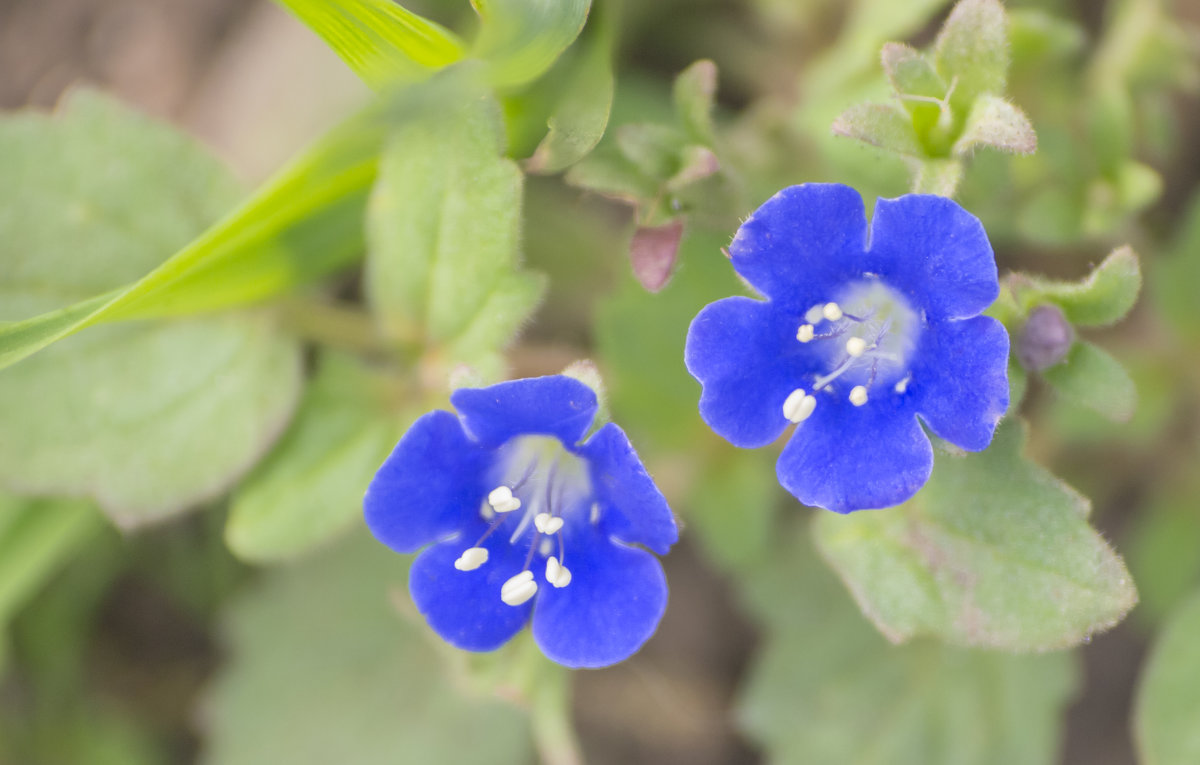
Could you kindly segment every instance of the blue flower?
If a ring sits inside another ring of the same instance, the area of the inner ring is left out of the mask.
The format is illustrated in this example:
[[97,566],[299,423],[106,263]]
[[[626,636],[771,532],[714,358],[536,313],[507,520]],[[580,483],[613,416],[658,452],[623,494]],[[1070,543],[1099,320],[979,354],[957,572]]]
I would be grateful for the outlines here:
[[690,373],[704,386],[699,411],[710,427],[737,447],[754,448],[772,443],[792,422],[798,425],[776,464],[780,483],[803,503],[840,512],[897,505],[912,496],[927,480],[932,468],[932,447],[917,417],[937,436],[971,452],[985,449],[1008,403],[1007,366],[1009,340],[1001,323],[979,314],[997,298],[999,288],[993,252],[980,222],[951,200],[930,194],[878,200],[869,231],[859,193],[841,184],[806,184],[781,190],[744,221],[728,250],[734,269],[768,300],[732,297],[708,305],[692,320],[684,356]]
[[637,650],[654,632],[665,608],[668,589],[658,558],[634,544],[664,555],[679,536],[671,511],[621,429],[612,423],[600,427],[586,442],[581,442],[597,411],[597,397],[587,385],[562,375],[506,382],[482,389],[459,389],[450,398],[460,416],[438,410],[420,417],[403,437],[370,484],[364,502],[366,521],[376,538],[399,553],[426,548],[411,565],[410,594],[432,628],[449,643],[469,651],[489,651],[503,645],[532,618],[533,637],[547,658],[570,667],[599,667],[621,661]]

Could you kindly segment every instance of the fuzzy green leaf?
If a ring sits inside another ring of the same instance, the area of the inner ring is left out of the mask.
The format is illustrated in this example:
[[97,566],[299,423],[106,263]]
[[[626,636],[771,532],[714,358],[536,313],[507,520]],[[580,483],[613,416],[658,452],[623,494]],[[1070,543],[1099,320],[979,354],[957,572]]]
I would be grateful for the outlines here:
[[999,96],[984,94],[976,98],[962,132],[952,148],[952,152],[956,157],[971,153],[979,145],[1019,154],[1032,154],[1037,149],[1037,137],[1028,119],[1021,110]]
[[909,157],[922,157],[924,152],[914,131],[911,117],[907,113],[888,105],[867,103],[853,106],[836,118],[831,128],[834,134],[859,140],[893,153]]
[[712,114],[717,87],[717,67],[711,60],[703,59],[693,63],[676,77],[673,86],[673,96],[676,112],[685,131],[693,142],[712,147],[715,140],[715,131]]
[[1196,639],[1200,631],[1200,593],[1196,593],[1175,612],[1159,636],[1149,656],[1137,694],[1134,716],[1134,732],[1140,762],[1144,765],[1190,765],[1200,761],[1200,685],[1196,680],[1200,675],[1200,642]]
[[1019,283],[1018,297],[1026,311],[1038,304],[1048,302],[1058,305],[1071,323],[1081,326],[1104,326],[1113,324],[1125,317],[1135,304],[1142,284],[1138,255],[1126,244],[1116,249],[1081,282],[1066,282],[1032,278]]
[[997,0],[959,0],[940,31],[934,46],[936,67],[944,82],[955,84],[949,99],[955,110],[966,114],[979,96],[986,93],[999,95],[1004,92],[1009,62],[1007,23],[1003,5]]
[[932,635],[954,644],[1018,651],[1040,651],[1075,645],[1120,620],[1136,602],[1136,593],[1122,561],[1087,523],[1087,500],[1023,457],[1024,426],[1007,420],[998,430],[993,444],[984,452],[962,456],[939,454],[931,480],[915,498],[897,509],[843,516],[823,512],[815,520],[818,547],[846,582],[865,613],[889,639],[898,642],[920,635]]
[[1098,346],[1085,341],[1077,341],[1061,363],[1042,371],[1043,378],[1062,396],[1095,411],[1116,422],[1126,422],[1131,418],[1137,403],[1137,391],[1133,380],[1120,362]]
[[928,60],[923,54],[911,47],[902,43],[891,42],[884,45],[881,51],[881,62],[886,75],[894,90],[899,95],[919,96],[924,98],[943,99],[946,92],[946,85]]
[[524,84],[540,77],[578,36],[588,16],[592,0],[470,0],[479,16],[481,27],[472,52],[491,64],[490,77],[495,84],[506,87]]

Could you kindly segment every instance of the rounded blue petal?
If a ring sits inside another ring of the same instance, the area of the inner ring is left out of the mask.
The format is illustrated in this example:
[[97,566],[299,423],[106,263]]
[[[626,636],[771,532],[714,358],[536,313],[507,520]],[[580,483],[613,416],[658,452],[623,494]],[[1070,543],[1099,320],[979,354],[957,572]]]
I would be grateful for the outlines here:
[[739,228],[729,249],[734,269],[762,294],[782,305],[798,307],[802,311],[813,304],[830,300],[832,291],[850,277],[861,275],[864,270],[867,228],[863,202],[857,191],[842,184],[814,184],[786,187],[762,205]]
[[844,513],[857,510],[889,507],[906,501],[928,480],[933,464],[932,446],[915,415],[901,397],[885,398],[856,407],[845,401],[822,397],[812,416],[798,427],[777,462],[777,474],[781,484],[804,504]]
[[481,497],[486,493],[483,481],[489,454],[467,438],[457,417],[446,411],[434,411],[419,418],[402,438],[383,464],[368,487],[364,500],[365,520],[375,537],[398,552],[409,553],[458,530],[472,518],[477,519]]
[[913,381],[909,390],[915,401],[914,407],[934,433],[966,450],[977,451],[986,448],[991,441],[996,425],[1008,407],[1009,393],[1007,374],[1009,338],[1002,324],[993,318],[982,316],[964,320],[930,325],[923,338],[923,346],[913,370]]
[[642,544],[660,554],[665,554],[678,538],[677,526],[667,502],[647,472],[622,429],[612,422],[600,428],[578,451],[588,462],[595,499],[601,506],[602,529],[625,542]]
[[701,416],[713,430],[736,446],[747,448],[761,447],[774,441],[788,424],[780,408],[805,369],[806,359],[795,336],[801,318],[778,308],[775,304],[742,297],[733,297],[720,300],[705,307],[690,324],[685,349],[685,362],[689,372],[704,386],[699,406]]
[[474,571],[459,571],[453,564],[488,528],[481,520],[468,525],[457,538],[434,545],[419,555],[412,565],[409,582],[410,593],[417,607],[434,631],[453,646],[472,651],[491,651],[502,645],[524,626],[532,608],[532,601],[514,607],[504,603],[500,596],[503,584],[523,568],[527,546],[510,544],[507,534],[493,534],[481,545],[489,551],[489,560]]
[[639,649],[654,632],[665,610],[667,599],[666,578],[659,561],[648,552],[614,543],[593,528],[570,536],[564,563],[572,573],[571,584],[560,589],[541,581],[532,626],[534,639],[547,657],[570,668],[593,668],[607,666],[623,660]]
[[993,252],[985,231],[979,220],[953,201],[941,196],[912,194],[893,199],[879,199],[876,205],[872,222],[870,259],[873,270],[881,275],[890,285],[908,296],[914,305],[923,308],[932,320],[975,317],[994,302],[999,293],[998,275]]
[[491,447],[497,446],[517,435],[541,434],[558,437],[565,445],[573,445],[581,439],[593,420],[597,406],[596,394],[586,385],[569,377],[558,375],[504,382],[484,388],[456,390],[451,397],[451,402],[459,413],[467,430],[481,444]]

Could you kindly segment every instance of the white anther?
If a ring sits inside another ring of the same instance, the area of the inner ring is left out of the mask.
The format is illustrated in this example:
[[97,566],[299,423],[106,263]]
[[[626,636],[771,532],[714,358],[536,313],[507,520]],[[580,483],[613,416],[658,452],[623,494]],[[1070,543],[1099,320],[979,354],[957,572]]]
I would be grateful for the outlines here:
[[600,507],[598,503],[593,503],[591,508],[589,521],[592,525],[596,525],[600,518]]
[[803,343],[807,343],[813,340],[814,336],[814,328],[812,324],[805,323],[801,325],[798,329],[796,337],[799,342]]
[[485,563],[486,563],[489,557],[489,552],[486,548],[478,547],[473,547],[465,550],[455,562],[454,566],[457,570],[464,571],[471,571],[477,569]]
[[497,513],[504,513],[511,512],[520,508],[521,504],[520,499],[513,496],[511,491],[508,486],[501,485],[491,491],[488,495],[488,502]]
[[807,395],[803,389],[796,389],[788,396],[783,405],[783,413],[786,419],[793,423],[799,423],[811,416],[817,403],[815,397]]
[[909,377],[905,377],[894,385],[894,391],[899,394],[903,394],[906,390],[908,385],[911,378]]
[[821,321],[824,317],[824,304],[817,304],[808,309],[805,314],[805,322],[811,324],[815,324]]
[[556,588],[561,588],[565,587],[570,583],[572,576],[570,570],[560,564],[556,557],[552,556],[547,559],[545,576],[547,581]]
[[856,407],[864,405],[868,401],[867,388],[861,385],[853,387],[849,395],[850,402]]
[[867,343],[863,338],[857,337],[851,337],[846,342],[845,348],[850,357],[861,357],[867,348]]
[[563,527],[564,523],[563,518],[545,513],[538,513],[534,518],[534,523],[536,528],[540,533],[550,535],[557,533]]
[[531,570],[525,570],[505,581],[501,589],[501,600],[509,606],[519,606],[531,599],[537,591],[538,587]]
[[830,321],[837,321],[843,317],[843,311],[837,303],[833,302],[829,302],[824,305],[822,309],[822,314],[824,318]]

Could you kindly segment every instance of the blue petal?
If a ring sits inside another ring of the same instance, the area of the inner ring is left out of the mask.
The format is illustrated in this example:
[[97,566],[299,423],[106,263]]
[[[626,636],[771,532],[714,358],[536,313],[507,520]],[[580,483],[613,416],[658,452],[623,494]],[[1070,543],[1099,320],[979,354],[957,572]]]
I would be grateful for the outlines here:
[[668,587],[659,561],[648,552],[615,544],[589,526],[568,539],[565,562],[572,574],[572,580],[566,588],[554,588],[542,580],[533,619],[533,636],[544,654],[553,661],[571,668],[602,667],[619,662],[631,655],[654,633],[666,607]]
[[780,303],[803,311],[814,304],[833,299],[833,292],[848,279],[861,275],[865,269],[866,221],[862,199],[855,189],[839,184],[804,184],[783,189],[757,209],[739,229],[729,249],[734,269],[761,293]]
[[457,530],[470,518],[477,515],[480,503],[487,490],[482,482],[489,455],[468,439],[458,419],[447,411],[434,411],[419,418],[401,439],[374,477],[367,490],[364,500],[365,520],[375,537],[397,552],[410,553]]
[[963,318],[976,316],[994,302],[999,293],[997,270],[992,249],[982,225],[977,218],[949,199],[935,195],[908,195],[895,199],[880,199],[875,207],[871,236],[871,266],[892,285],[907,295],[914,305],[924,308],[932,319]]
[[777,461],[777,475],[782,485],[805,504],[844,513],[862,509],[891,507],[908,499],[926,482],[931,472],[933,456],[930,442],[904,398],[885,396],[857,408],[840,399],[822,396],[812,416],[799,426]]
[[642,544],[660,554],[665,554],[678,538],[678,531],[669,506],[644,467],[625,434],[619,426],[609,423],[598,430],[578,451],[588,462],[595,498],[601,504],[604,530],[625,542]]
[[481,545],[489,550],[489,560],[475,571],[459,571],[454,566],[455,560],[487,530],[487,524],[478,521],[468,525],[458,538],[432,546],[416,558],[410,572],[409,588],[415,604],[435,632],[452,645],[469,651],[489,651],[501,646],[523,627],[529,617],[532,601],[515,607],[504,604],[499,594],[504,583],[522,570],[527,549],[522,545],[511,545],[507,534],[495,533]]
[[912,371],[913,377],[909,390],[915,401],[914,407],[935,434],[967,450],[976,451],[986,448],[991,441],[996,425],[1008,407],[1009,391],[1007,376],[1009,338],[1002,324],[993,318],[981,316],[966,320],[930,324],[922,338],[922,345]]
[[479,442],[487,446],[498,446],[514,436],[525,434],[539,434],[557,436],[564,444],[573,445],[580,440],[593,420],[597,405],[595,393],[586,385],[574,379],[559,375],[510,381],[479,389],[459,389],[452,394],[451,401],[460,414],[467,429]]
[[704,386],[699,406],[701,416],[713,430],[736,446],[744,448],[761,447],[777,439],[788,423],[782,412],[782,405],[807,370],[801,344],[794,338],[801,319],[771,303],[740,297],[721,299],[705,307],[691,323],[685,347],[685,362],[690,372]]

